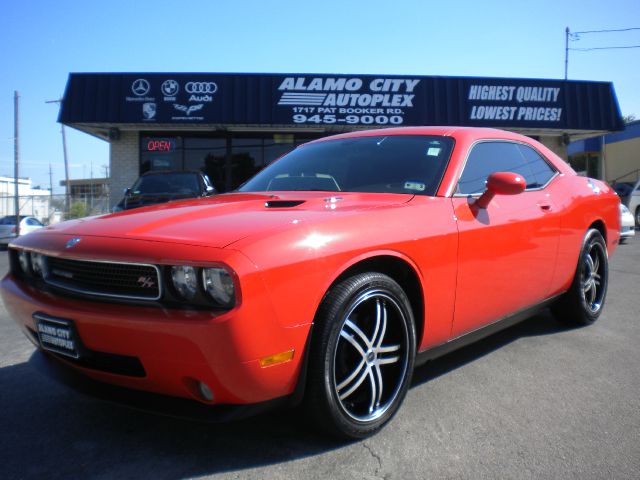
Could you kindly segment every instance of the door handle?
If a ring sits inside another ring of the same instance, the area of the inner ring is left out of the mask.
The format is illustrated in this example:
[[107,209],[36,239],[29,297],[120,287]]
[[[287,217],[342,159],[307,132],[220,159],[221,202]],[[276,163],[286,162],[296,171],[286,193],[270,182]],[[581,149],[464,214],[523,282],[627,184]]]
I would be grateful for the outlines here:
[[541,210],[545,212],[549,212],[552,211],[552,207],[551,204],[547,203],[540,203],[538,205]]

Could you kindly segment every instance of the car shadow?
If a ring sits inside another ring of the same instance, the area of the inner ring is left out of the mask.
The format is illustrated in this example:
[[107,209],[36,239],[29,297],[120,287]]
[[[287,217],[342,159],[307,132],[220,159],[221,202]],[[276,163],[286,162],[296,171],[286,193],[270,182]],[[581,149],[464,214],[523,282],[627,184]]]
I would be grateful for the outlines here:
[[[115,478],[146,477],[174,479],[238,471],[319,455],[349,445],[316,432],[306,422],[300,410],[281,411],[227,424],[202,423],[153,415],[91,399],[70,390],[43,376],[28,362],[0,368],[0,422],[2,433],[0,438],[3,478],[36,478],[104,477]],[[522,337],[553,334],[567,329],[546,314],[542,314],[462,349],[435,360],[416,370],[413,383],[415,387],[488,354]]]
[[414,372],[412,383],[412,388],[450,372],[493,352],[521,338],[551,335],[578,328],[556,320],[549,310],[546,309],[540,313],[512,326],[491,335],[483,339],[428,362],[424,365],[417,368]]

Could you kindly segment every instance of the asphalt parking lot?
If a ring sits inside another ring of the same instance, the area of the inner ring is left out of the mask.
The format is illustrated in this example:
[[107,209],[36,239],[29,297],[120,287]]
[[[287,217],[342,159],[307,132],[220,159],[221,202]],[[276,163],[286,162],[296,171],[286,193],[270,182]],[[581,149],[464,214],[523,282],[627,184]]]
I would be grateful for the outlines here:
[[[370,479],[455,478],[616,479],[639,478],[640,456],[640,237],[620,247],[611,259],[609,293],[604,313],[593,327],[566,329],[546,313],[419,368],[404,405],[392,423],[377,435],[363,442],[341,443],[308,430],[299,412],[276,413],[232,424],[212,425],[154,416],[96,401],[68,390],[38,373],[29,362],[34,349],[0,305],[0,476],[5,479],[38,478],[189,478],[314,479],[341,478]],[[4,277],[7,267],[6,253],[0,251],[0,272]]]

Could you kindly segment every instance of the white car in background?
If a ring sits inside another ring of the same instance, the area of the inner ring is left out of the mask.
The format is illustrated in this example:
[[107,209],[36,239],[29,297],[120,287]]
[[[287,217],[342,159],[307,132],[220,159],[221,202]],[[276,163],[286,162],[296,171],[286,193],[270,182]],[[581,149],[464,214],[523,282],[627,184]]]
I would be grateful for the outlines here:
[[[0,248],[5,248],[11,241],[17,237],[16,232],[16,215],[10,215],[0,218]],[[23,235],[44,227],[44,226],[37,218],[30,216],[20,216],[20,235]]]
[[634,218],[629,209],[622,203],[620,204],[621,224],[620,242],[621,244],[625,243],[628,238],[635,236],[635,222]]
[[634,217],[636,227],[640,229],[640,179],[630,182],[615,182],[612,186],[621,199],[622,204],[626,206]]

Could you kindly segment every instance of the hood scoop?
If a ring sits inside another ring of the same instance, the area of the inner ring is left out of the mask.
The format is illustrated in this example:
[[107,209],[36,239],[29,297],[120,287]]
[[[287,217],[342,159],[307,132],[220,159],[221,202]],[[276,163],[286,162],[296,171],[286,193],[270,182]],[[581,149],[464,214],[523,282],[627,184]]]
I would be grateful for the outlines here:
[[292,208],[300,205],[306,202],[303,200],[272,200],[265,202],[265,208]]

